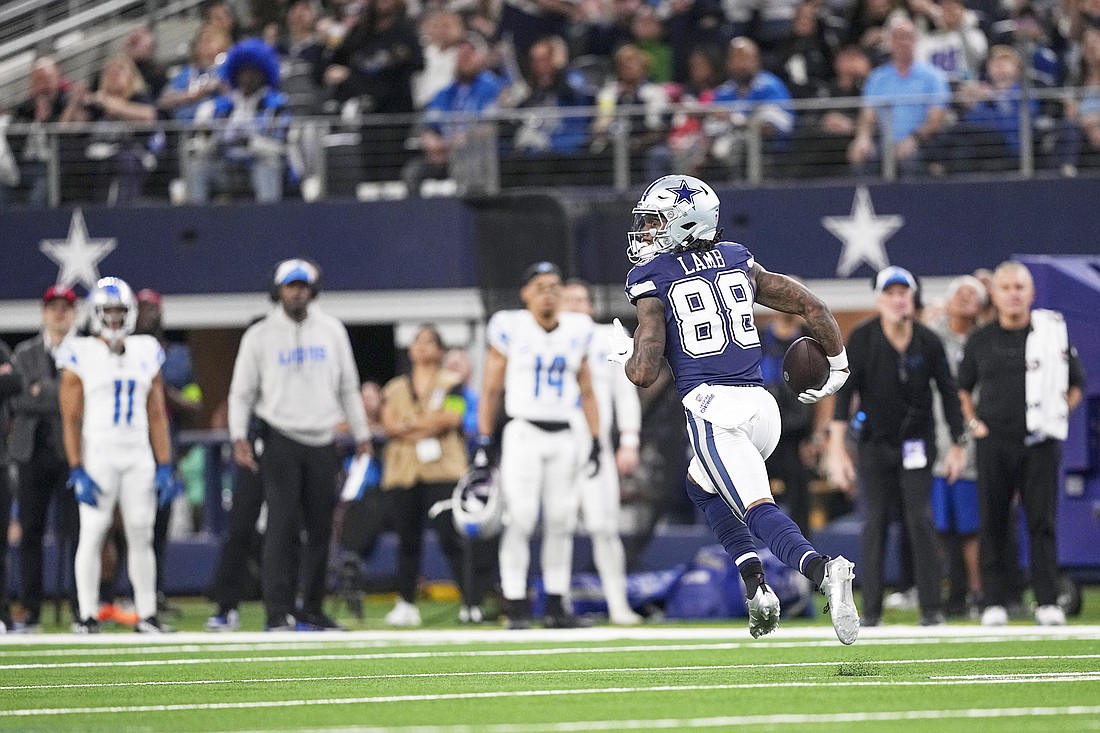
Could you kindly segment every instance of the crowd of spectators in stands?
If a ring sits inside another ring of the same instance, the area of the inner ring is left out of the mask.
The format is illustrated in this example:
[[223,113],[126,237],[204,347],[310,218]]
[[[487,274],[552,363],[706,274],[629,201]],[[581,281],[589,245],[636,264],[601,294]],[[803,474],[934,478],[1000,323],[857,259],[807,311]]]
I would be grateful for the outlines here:
[[[1018,116],[1026,90],[1061,87],[1074,91],[1026,101],[1038,164],[1071,176],[1099,160],[1100,1],[1092,0],[585,0],[367,0],[298,0],[255,4],[249,22],[241,22],[233,4],[220,0],[206,5],[189,49],[157,48],[150,28],[138,26],[92,78],[67,77],[49,56],[36,60],[28,81],[29,99],[9,104],[11,122],[127,121],[144,125],[125,135],[105,126],[80,141],[79,163],[97,172],[95,197],[129,203],[161,179],[178,179],[176,201],[205,201],[209,193],[182,161],[175,161],[153,121],[199,119],[204,102],[235,122],[254,113],[257,102],[230,103],[241,90],[225,69],[234,44],[263,42],[278,58],[279,74],[267,77],[264,105],[276,94],[286,121],[321,115],[346,121],[387,114],[358,127],[356,181],[404,180],[414,196],[425,179],[455,177],[456,152],[469,144],[471,121],[443,124],[439,113],[514,111],[495,145],[506,160],[588,158],[590,168],[610,168],[612,139],[625,135],[637,180],[675,169],[738,178],[747,129],[762,134],[765,168],[781,176],[831,175],[851,171],[873,173],[883,159],[882,138],[892,140],[891,152],[902,174],[945,174],[1017,165],[1021,144]],[[223,193],[278,201],[285,186],[309,196],[306,183],[319,164],[303,154],[291,122],[290,135],[258,156],[281,185],[256,185],[256,166],[249,165],[253,186],[230,185]],[[42,138],[30,135],[12,140],[22,179],[0,196],[38,206],[48,199]],[[785,100],[848,99],[835,109],[792,107]],[[898,94],[933,94],[919,104],[889,104]],[[863,110],[861,126],[852,106],[857,96],[877,100]],[[185,157],[203,156],[190,144],[182,146]],[[230,144],[220,159],[240,161]]]

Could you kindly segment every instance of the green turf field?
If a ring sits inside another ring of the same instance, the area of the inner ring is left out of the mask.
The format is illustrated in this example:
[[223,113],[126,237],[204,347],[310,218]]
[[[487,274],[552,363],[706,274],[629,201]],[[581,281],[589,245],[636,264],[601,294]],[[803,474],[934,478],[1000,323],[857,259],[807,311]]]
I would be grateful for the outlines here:
[[[1021,622],[996,631],[965,622],[930,630],[898,623],[867,630],[853,647],[838,644],[826,619],[789,621],[774,636],[752,641],[740,620],[711,625],[651,624],[639,628],[512,632],[493,627],[470,629],[451,624],[453,604],[428,604],[425,629],[413,631],[380,631],[380,618],[389,605],[383,600],[368,605],[366,618],[353,633],[182,633],[154,638],[120,633],[81,638],[51,634],[0,637],[0,729],[65,731],[178,730],[228,731],[319,730],[400,730],[421,733],[724,729],[902,731],[1100,731],[1100,629],[1088,607],[1096,593],[1087,594],[1085,616],[1065,628],[1041,629]],[[206,604],[185,604],[180,628],[200,628]]]

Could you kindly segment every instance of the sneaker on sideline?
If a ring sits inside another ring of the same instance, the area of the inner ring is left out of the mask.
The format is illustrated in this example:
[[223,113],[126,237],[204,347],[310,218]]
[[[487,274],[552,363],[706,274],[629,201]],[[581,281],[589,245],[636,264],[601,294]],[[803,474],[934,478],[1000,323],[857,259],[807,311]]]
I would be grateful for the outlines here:
[[78,622],[74,622],[71,628],[72,632],[78,634],[96,634],[100,633],[100,625],[97,619],[90,617]]
[[986,607],[982,613],[980,622],[982,626],[1005,626],[1008,621],[1008,615],[1004,606],[995,605]]
[[771,633],[779,626],[781,609],[779,599],[766,583],[760,583],[753,597],[746,602],[748,613],[750,635],[755,638]]
[[1062,607],[1055,605],[1044,605],[1038,607],[1035,612],[1035,620],[1038,626],[1064,626],[1066,623],[1066,617]]
[[420,626],[422,622],[418,608],[413,604],[399,598],[393,609],[385,616],[385,620],[388,625],[398,627],[416,627]]
[[296,631],[296,621],[293,616],[287,614],[280,618],[268,618],[265,623],[265,631],[269,632],[292,631]]
[[205,630],[213,632],[227,632],[234,631],[240,628],[240,617],[239,612],[235,609],[231,609],[223,614],[217,614],[208,618],[205,624]]
[[855,642],[859,634],[860,621],[854,600],[852,588],[854,577],[854,564],[839,554],[838,556],[826,562],[825,575],[819,590],[828,597],[827,607],[835,631],[842,644],[849,645]]
[[347,631],[347,628],[342,625],[323,613],[316,613],[314,614],[307,614],[297,619],[295,627],[297,631]]
[[175,629],[159,620],[156,616],[152,616],[145,619],[140,620],[134,627],[135,632],[147,634],[158,634],[173,633]]

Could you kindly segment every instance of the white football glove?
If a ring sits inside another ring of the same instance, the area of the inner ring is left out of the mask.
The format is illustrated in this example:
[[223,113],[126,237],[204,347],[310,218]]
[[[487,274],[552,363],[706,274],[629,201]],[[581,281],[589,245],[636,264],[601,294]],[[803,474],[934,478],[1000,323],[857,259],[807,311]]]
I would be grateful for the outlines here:
[[633,339],[623,326],[618,318],[615,318],[613,322],[613,329],[608,339],[608,360],[625,366],[625,362],[632,356],[634,347]]
[[846,351],[843,347],[841,352],[835,356],[827,356],[830,367],[829,375],[825,384],[819,389],[808,389],[798,395],[798,400],[805,404],[812,404],[838,391],[845,383],[850,373],[848,369],[848,362]]

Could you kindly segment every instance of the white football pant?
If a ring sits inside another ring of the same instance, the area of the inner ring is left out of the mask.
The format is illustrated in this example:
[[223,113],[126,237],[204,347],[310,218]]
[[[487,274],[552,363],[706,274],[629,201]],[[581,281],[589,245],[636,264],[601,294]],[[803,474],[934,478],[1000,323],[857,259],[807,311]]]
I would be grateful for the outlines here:
[[504,507],[504,529],[500,540],[499,559],[502,592],[506,600],[519,600],[527,597],[527,577],[530,561],[529,542],[537,524],[541,505],[543,524],[541,559],[544,588],[547,594],[566,595],[570,588],[573,542],[579,502],[579,484],[576,480],[578,465],[577,446],[573,432],[568,429],[552,432],[543,430],[521,419],[513,419],[504,427],[500,470]]
[[[601,438],[602,451],[600,459],[600,469],[595,477],[588,478],[582,465],[577,481],[580,486],[580,507],[582,524],[591,539],[594,560],[611,617],[628,616],[632,613],[627,598],[625,567],[625,555],[619,532],[618,522],[620,511],[620,486],[614,453],[611,449],[610,440],[605,437]],[[582,422],[582,429],[575,428],[578,442],[578,456],[585,460],[591,448],[591,438],[586,422]]]
[[103,492],[97,496],[97,507],[79,504],[80,531],[75,560],[75,578],[81,619],[97,618],[101,572],[101,555],[105,538],[112,524],[115,505],[119,506],[127,543],[128,572],[137,613],[143,619],[156,615],[156,568],[153,547],[153,538],[157,501],[154,485],[155,463],[151,450],[86,448],[84,468]]
[[[743,518],[747,507],[760,500],[772,498],[765,460],[777,446],[781,431],[781,418],[775,398],[761,386],[714,386],[705,388],[718,396],[715,409],[708,417],[700,417],[689,406],[698,404],[693,398],[694,390],[684,400],[687,411],[687,423],[690,441],[695,454],[689,465],[689,477],[709,493],[719,493],[739,517]],[[730,422],[725,419],[731,414],[752,416],[742,421],[738,418]]]

